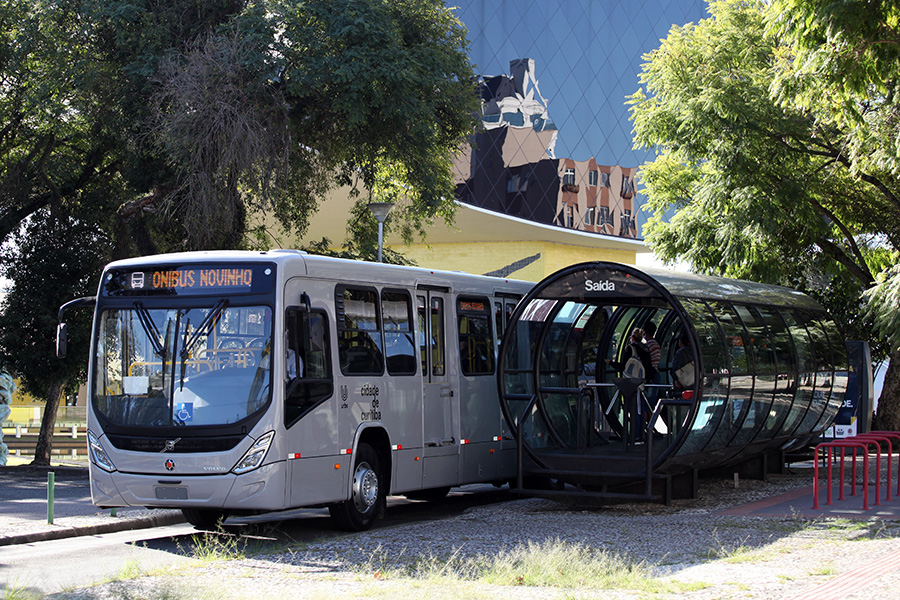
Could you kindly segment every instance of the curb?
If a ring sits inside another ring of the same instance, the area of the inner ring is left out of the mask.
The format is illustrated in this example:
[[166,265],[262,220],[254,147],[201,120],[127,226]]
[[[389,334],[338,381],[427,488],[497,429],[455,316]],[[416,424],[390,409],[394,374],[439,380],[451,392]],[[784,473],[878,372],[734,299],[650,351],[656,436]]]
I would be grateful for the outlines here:
[[183,523],[185,522],[183,515],[177,514],[145,517],[133,519],[125,519],[120,521],[80,527],[70,527],[53,530],[10,536],[0,536],[0,547],[5,546],[31,543],[91,535],[96,535],[129,530],[144,529]]

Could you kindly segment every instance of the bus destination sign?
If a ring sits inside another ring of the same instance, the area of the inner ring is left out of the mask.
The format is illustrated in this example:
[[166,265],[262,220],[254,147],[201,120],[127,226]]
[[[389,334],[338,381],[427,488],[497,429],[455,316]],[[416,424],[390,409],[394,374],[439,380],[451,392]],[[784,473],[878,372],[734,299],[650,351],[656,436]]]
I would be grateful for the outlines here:
[[149,289],[153,290],[168,289],[225,288],[252,289],[253,270],[248,268],[205,268],[201,269],[161,270],[146,272],[131,272],[131,289]]
[[104,289],[108,295],[192,295],[258,293],[272,289],[274,267],[256,265],[208,266],[204,265],[154,268],[140,270],[114,271],[108,272],[104,284]]

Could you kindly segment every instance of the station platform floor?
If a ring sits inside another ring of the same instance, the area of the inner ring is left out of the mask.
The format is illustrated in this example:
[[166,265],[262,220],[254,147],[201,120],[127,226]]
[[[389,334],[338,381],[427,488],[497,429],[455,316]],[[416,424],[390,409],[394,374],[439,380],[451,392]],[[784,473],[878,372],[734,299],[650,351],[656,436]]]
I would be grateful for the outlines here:
[[836,482],[832,484],[830,504],[828,500],[828,490],[825,484],[820,485],[818,492],[818,507],[814,506],[813,485],[794,490],[757,501],[720,511],[715,514],[726,516],[792,517],[812,519],[827,517],[831,518],[900,520],[900,494],[896,482],[892,482],[889,498],[884,482],[879,486],[878,495],[876,499],[874,483],[869,486],[867,502],[868,508],[864,508],[865,495],[861,486],[857,484],[854,491],[849,483],[844,484],[843,499],[840,499],[840,484]]

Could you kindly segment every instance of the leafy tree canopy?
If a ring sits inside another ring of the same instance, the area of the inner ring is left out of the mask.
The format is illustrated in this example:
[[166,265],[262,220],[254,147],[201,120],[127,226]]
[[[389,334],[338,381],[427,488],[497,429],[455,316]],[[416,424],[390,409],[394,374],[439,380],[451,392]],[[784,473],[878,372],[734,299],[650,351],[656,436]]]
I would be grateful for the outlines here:
[[[780,102],[774,93],[776,77],[794,65],[783,58],[792,48],[780,35],[766,31],[765,3],[728,1],[711,3],[709,20],[672,29],[660,48],[650,54],[641,79],[645,87],[631,98],[636,143],[659,150],[657,159],[643,166],[642,177],[650,204],[659,212],[646,229],[648,242],[667,260],[686,259],[701,271],[786,283],[822,293],[840,278],[861,290],[874,282],[874,275],[893,263],[895,249],[900,247],[900,207],[893,196],[898,182],[890,171],[854,169],[845,152],[848,134],[835,119],[820,118],[804,107]],[[663,220],[662,212],[673,206],[678,209],[670,220]]]
[[[370,233],[363,233],[365,202],[389,200],[397,205],[388,221],[408,238],[423,231],[424,222],[453,216],[452,156],[475,127],[478,102],[464,28],[440,0],[169,0],[10,0],[0,3],[0,244],[7,244],[0,273],[14,282],[0,325],[0,355],[18,357],[15,369],[31,390],[47,383],[26,365],[56,365],[49,342],[59,304],[83,294],[84,277],[95,277],[103,261],[139,254],[181,250],[252,247],[258,241],[248,223],[250,215],[272,214],[286,230],[303,233],[329,188],[351,183],[358,198],[346,251],[362,257],[375,252]],[[49,240],[69,246],[74,270],[57,279],[46,270],[59,255]],[[87,350],[75,333],[68,363],[87,364]],[[45,286],[29,288],[27,277],[39,277]],[[78,375],[50,367],[49,374]],[[11,323],[30,323],[18,332]]]
[[[900,361],[899,336],[889,330],[900,322],[897,304],[885,299],[896,297],[900,220],[897,134],[898,114],[897,8],[880,2],[797,0],[724,0],[709,3],[710,19],[672,29],[659,48],[647,55],[641,78],[643,88],[630,98],[636,145],[657,149],[657,159],[642,166],[641,177],[651,207],[657,212],[645,230],[648,243],[666,260],[687,260],[696,270],[790,285],[815,294],[844,325],[847,335],[868,340],[892,356],[892,367]],[[900,369],[895,384],[886,385],[885,394],[897,399],[895,426],[900,426]],[[663,214],[674,209],[673,217],[665,219]]]

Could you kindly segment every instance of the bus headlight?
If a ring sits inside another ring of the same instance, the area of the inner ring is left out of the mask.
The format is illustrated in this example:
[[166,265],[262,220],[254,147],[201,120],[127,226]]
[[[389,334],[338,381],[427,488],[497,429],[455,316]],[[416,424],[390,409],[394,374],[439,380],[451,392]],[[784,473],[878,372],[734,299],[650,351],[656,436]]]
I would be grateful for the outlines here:
[[273,430],[260,437],[237,463],[231,471],[236,474],[242,474],[253,470],[261,466],[270,446],[275,434]]
[[115,467],[103,448],[96,436],[89,430],[87,431],[88,440],[88,444],[91,461],[97,466],[103,470],[109,472],[115,471]]

